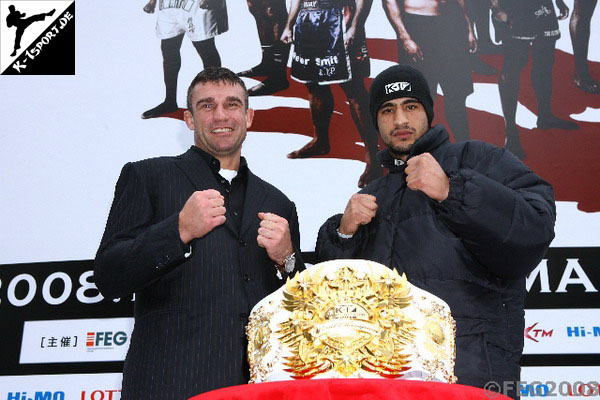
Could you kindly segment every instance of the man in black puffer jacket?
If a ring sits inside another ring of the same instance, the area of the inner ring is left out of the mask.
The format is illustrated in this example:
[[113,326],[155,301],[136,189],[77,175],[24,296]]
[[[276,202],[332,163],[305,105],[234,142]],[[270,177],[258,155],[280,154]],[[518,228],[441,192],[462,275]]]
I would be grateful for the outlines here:
[[[380,153],[382,163],[390,172],[351,197],[343,214],[331,217],[320,229],[316,248],[319,261],[346,258],[359,258],[373,260],[406,274],[409,281],[446,301],[450,307],[457,324],[455,373],[459,383],[481,387],[491,380],[500,384],[518,381],[520,374],[519,362],[523,347],[525,277],[541,260],[554,236],[555,208],[552,188],[508,151],[483,142],[471,141],[451,144],[445,129],[439,125],[432,128],[433,104],[425,78],[419,71],[407,66],[392,66],[377,76],[370,89],[370,110],[374,122],[388,148]],[[516,398],[516,391],[506,393]]]

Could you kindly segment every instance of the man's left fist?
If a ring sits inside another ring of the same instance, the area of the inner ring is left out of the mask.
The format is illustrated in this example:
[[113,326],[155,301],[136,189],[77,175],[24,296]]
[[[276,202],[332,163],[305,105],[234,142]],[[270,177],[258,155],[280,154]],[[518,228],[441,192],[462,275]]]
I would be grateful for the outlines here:
[[259,246],[265,248],[269,257],[278,265],[282,265],[286,257],[290,255],[294,252],[291,240],[291,236],[288,223],[286,219],[273,213],[267,213],[259,212],[258,216],[260,220],[260,226],[258,230],[257,242]]
[[407,186],[411,189],[421,191],[431,198],[437,201],[443,201],[448,197],[449,191],[449,178],[443,170],[440,165],[430,153],[425,153],[411,158],[407,162],[407,166],[405,170]]

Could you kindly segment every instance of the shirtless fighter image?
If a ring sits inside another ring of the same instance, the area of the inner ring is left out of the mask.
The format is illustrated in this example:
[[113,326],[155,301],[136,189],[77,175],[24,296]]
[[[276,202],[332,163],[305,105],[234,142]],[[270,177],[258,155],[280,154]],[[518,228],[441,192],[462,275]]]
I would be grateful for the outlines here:
[[286,0],[247,0],[248,9],[255,19],[259,38],[261,44],[262,58],[259,64],[247,70],[238,73],[238,76],[249,77],[266,76],[265,80],[249,89],[247,93],[251,96],[269,95],[288,88],[289,84],[286,72],[290,48],[289,44],[280,41],[281,36],[287,20],[288,15],[286,5]]
[[383,169],[376,160],[378,145],[377,133],[369,116],[368,107],[368,94],[363,80],[370,74],[370,62],[367,51],[364,24],[372,4],[372,0],[316,0],[310,1],[292,0],[288,20],[281,39],[285,43],[294,42],[294,52],[292,56],[292,78],[306,84],[309,94],[309,101],[315,137],[302,148],[288,154],[288,158],[306,158],[326,154],[330,151],[329,134],[329,127],[334,108],[334,101],[330,85],[339,84],[343,90],[348,101],[352,119],[365,145],[366,151],[365,161],[366,167],[359,180],[358,186],[363,187],[383,175]]
[[[221,66],[221,58],[216,48],[214,38],[228,30],[228,22],[226,4],[225,0],[174,1],[170,0],[158,0],[156,31],[157,36],[161,41],[161,49],[163,60],[163,75],[165,87],[165,99],[161,104],[144,112],[141,117],[145,119],[158,117],[178,110],[177,99],[177,84],[181,61],[180,50],[184,35],[188,36],[202,60],[204,68]],[[150,0],[142,9],[147,13],[154,13],[157,5],[157,0]]]
[[597,0],[574,0],[574,7],[570,22],[570,34],[574,55],[575,67],[574,82],[579,89],[585,92],[595,94],[600,94],[600,83],[591,76],[588,67],[588,54],[590,37],[591,21],[593,14],[597,4]]
[[533,0],[525,2],[521,0],[491,0],[494,13],[494,22],[497,34],[501,38],[505,56],[498,85],[506,129],[506,138],[505,147],[521,160],[527,156],[521,144],[516,121],[516,117],[521,71],[528,62],[530,49],[532,56],[531,83],[537,100],[537,129],[553,129],[570,130],[580,128],[575,122],[561,119],[554,115],[551,105],[552,95],[552,74],[555,58],[555,44],[560,35],[558,19],[567,19],[569,11],[563,0],[555,0],[560,16],[556,16],[552,0]]
[[473,92],[473,83],[471,75],[472,60],[470,53],[477,51],[477,44],[470,20],[466,12],[464,0],[383,0],[384,9],[389,20],[396,33],[398,40],[399,63],[412,66],[424,74],[429,84],[431,94],[436,97],[438,82],[443,90],[445,117],[456,142],[469,139],[470,135],[466,109],[466,97]]

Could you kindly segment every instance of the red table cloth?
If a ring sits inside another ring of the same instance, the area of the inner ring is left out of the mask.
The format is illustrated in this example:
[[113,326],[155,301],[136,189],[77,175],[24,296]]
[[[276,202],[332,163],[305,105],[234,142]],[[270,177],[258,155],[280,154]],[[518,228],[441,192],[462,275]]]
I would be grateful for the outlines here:
[[494,392],[464,385],[443,383],[402,380],[358,379],[314,379],[312,380],[282,381],[234,386],[207,392],[193,397],[189,400],[228,400],[232,399],[249,400],[372,400],[394,399],[392,400],[426,400],[433,399],[456,400],[491,400],[510,400],[509,398]]

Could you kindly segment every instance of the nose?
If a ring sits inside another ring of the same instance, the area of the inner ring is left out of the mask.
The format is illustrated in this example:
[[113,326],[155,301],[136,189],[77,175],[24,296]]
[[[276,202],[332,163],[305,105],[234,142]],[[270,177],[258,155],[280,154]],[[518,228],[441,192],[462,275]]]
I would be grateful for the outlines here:
[[397,110],[395,113],[394,118],[395,116],[394,121],[396,124],[401,126],[402,125],[406,124],[408,121],[408,119],[406,113],[402,110]]
[[226,111],[224,107],[220,105],[216,106],[218,107],[215,107],[213,115],[214,119],[219,120],[223,120],[227,119],[227,115]]

